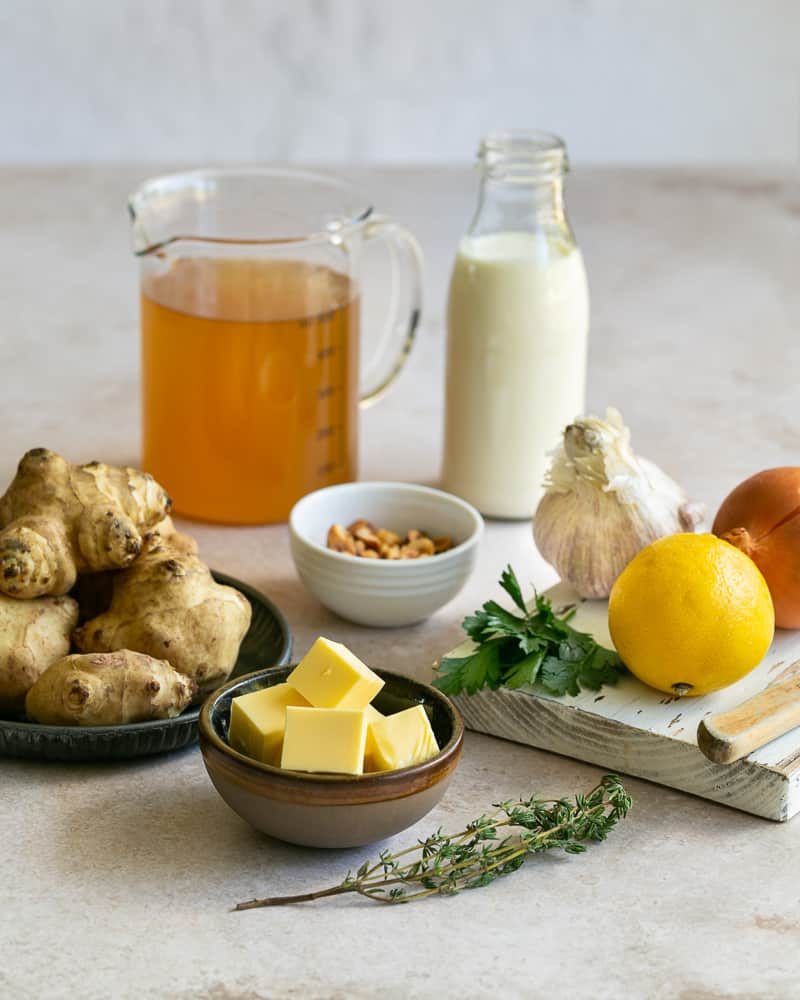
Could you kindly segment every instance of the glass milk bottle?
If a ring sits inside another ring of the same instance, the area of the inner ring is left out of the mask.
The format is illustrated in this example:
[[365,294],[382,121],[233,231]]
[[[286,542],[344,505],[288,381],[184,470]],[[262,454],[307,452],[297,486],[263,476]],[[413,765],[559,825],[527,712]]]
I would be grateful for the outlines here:
[[484,515],[501,518],[529,518],[538,502],[550,452],[558,443],[563,428],[584,410],[589,298],[583,259],[564,211],[563,180],[568,165],[565,143],[555,136],[535,131],[500,131],[484,137],[479,150],[480,188],[476,213],[458,249],[450,286],[447,316],[448,330],[443,488],[473,503]]

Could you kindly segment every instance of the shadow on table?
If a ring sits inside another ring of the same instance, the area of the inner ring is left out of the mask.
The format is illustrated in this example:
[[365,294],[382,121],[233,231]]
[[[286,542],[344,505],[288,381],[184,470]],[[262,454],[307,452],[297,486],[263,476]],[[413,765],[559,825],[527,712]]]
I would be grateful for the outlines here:
[[[349,868],[372,853],[372,848],[328,852],[281,843],[252,829],[224,804],[205,775],[190,765],[174,771],[174,782],[165,782],[163,774],[150,784],[144,768],[134,777],[132,764],[103,765],[107,780],[82,780],[80,794],[73,783],[66,796],[53,789],[60,801],[48,833],[50,862],[64,879],[80,879],[90,868],[93,880],[105,874],[110,886],[124,886],[141,894],[171,886],[173,891],[186,891],[192,896],[218,895],[221,884],[232,904],[258,888],[281,888],[322,878],[339,882]],[[188,758],[191,750],[178,756]]]

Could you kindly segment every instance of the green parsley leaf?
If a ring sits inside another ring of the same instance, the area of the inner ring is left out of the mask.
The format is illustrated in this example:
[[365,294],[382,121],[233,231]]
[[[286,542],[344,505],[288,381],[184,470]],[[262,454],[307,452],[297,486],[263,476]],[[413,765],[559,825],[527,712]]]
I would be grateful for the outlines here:
[[504,685],[512,689],[532,685],[536,682],[539,671],[545,658],[544,649],[539,649],[512,666],[504,675]]
[[483,604],[483,610],[464,619],[463,627],[471,639],[479,644],[489,639],[496,634],[515,634],[525,623],[525,619],[522,619],[503,608],[493,600]]
[[527,608],[523,599],[520,586],[514,570],[509,564],[501,574],[500,586],[506,591],[520,610],[527,616]]
[[540,673],[540,680],[543,688],[550,694],[561,696],[569,694],[574,696],[578,694],[580,689],[578,685],[575,667],[573,662],[560,659],[556,656],[548,656],[543,662]]
[[447,694],[456,694],[462,691],[472,694],[485,687],[495,689],[500,686],[501,674],[500,657],[503,640],[495,639],[484,643],[474,654],[459,658],[445,658],[440,662],[437,686]]
[[454,695],[463,691],[472,694],[484,688],[495,689],[504,686],[514,689],[536,685],[554,696],[577,695],[581,689],[598,690],[605,684],[614,684],[626,669],[616,652],[600,646],[591,635],[575,629],[569,623],[576,610],[574,606],[555,612],[549,599],[543,595],[535,594],[534,611],[527,610],[516,574],[510,565],[502,572],[500,584],[521,612],[521,616],[505,609],[495,601],[487,601],[480,610],[464,619],[463,628],[476,647],[475,651],[463,657],[445,657],[440,663],[434,684],[447,694]]

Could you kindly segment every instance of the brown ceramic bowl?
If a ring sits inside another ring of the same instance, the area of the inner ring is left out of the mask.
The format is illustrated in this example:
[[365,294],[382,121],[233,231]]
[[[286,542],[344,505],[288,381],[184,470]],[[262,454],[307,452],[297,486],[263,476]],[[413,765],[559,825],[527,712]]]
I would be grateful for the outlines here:
[[388,837],[414,824],[432,809],[443,796],[460,757],[463,740],[463,720],[449,699],[434,687],[387,671],[376,670],[386,683],[373,704],[387,715],[419,703],[425,707],[441,750],[439,754],[427,762],[391,772],[373,773],[357,776],[308,773],[284,770],[259,762],[234,750],[227,742],[231,699],[286,680],[292,666],[268,668],[231,681],[207,699],[200,712],[200,744],[205,766],[217,791],[231,808],[256,829],[287,842],[314,847],[339,848],[362,846]]

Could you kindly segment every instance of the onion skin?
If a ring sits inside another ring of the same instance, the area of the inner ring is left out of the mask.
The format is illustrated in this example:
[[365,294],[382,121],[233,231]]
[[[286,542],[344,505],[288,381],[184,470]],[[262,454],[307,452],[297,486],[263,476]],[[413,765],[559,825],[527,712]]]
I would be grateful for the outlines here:
[[713,524],[713,533],[736,546],[753,560],[765,578],[773,600],[777,627],[792,629],[800,628],[800,467],[779,467],[761,472],[744,481],[731,492],[720,507]]

